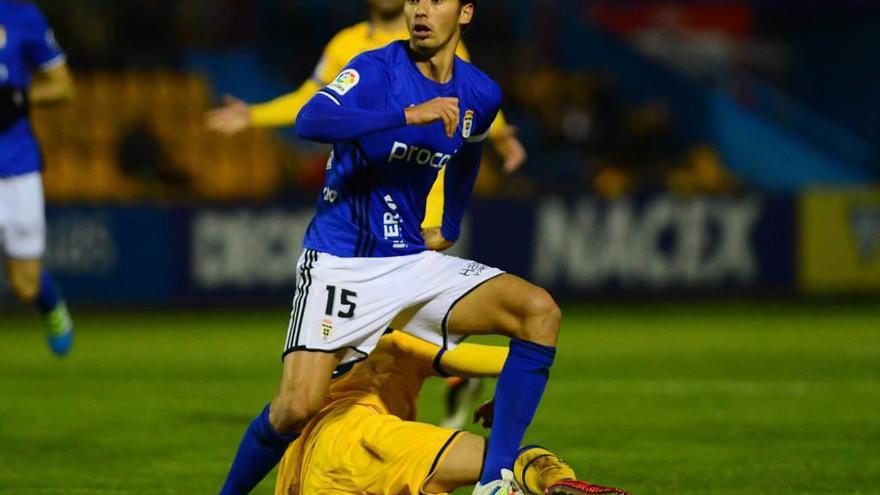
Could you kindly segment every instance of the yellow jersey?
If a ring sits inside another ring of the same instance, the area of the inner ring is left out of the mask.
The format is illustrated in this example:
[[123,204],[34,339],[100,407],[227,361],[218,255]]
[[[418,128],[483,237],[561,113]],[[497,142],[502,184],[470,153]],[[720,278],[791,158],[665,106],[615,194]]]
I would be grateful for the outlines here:
[[[364,52],[380,48],[394,41],[408,39],[410,35],[406,29],[395,32],[377,30],[372,23],[366,21],[344,29],[335,35],[325,48],[321,58],[312,76],[295,91],[265,103],[251,105],[251,120],[253,125],[261,127],[273,127],[293,125],[299,112],[317,91],[331,82],[341,72],[351,59]],[[426,214],[422,224],[422,228],[441,227],[444,200],[443,195],[443,183],[446,171],[442,168],[427,199]],[[490,137],[509,132],[504,116],[500,113],[490,128]],[[470,61],[469,55],[463,43],[459,43],[456,54],[466,61]]]
[[[414,422],[419,392],[425,379],[437,374],[433,364],[441,348],[397,331],[381,338],[376,348],[366,360],[357,364],[347,373],[332,381],[327,399],[317,416],[311,420],[296,441],[289,446],[280,464],[275,495],[300,494],[319,495],[349,493],[419,493],[419,488],[429,474],[430,468],[455,435],[454,431],[427,424]],[[486,376],[499,375],[507,356],[507,348],[470,344],[463,344],[441,356],[440,365],[444,370],[465,374]]]

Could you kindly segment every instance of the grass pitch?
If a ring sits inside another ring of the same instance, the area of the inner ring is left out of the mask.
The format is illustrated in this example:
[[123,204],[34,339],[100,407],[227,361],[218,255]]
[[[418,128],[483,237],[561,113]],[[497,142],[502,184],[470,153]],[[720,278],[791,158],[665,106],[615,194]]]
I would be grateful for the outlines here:
[[[627,488],[636,494],[880,494],[880,305],[737,304],[733,305],[586,306],[566,308],[560,351],[548,391],[527,439],[560,452],[588,480]],[[279,356],[289,310],[279,310],[76,313],[78,332],[73,355],[61,361],[50,356],[43,343],[39,319],[26,313],[0,313],[0,493],[17,495],[216,494],[244,428],[275,390],[280,369]],[[441,416],[441,383],[428,383],[421,404],[421,418],[432,422]],[[258,494],[271,494],[274,477],[259,487]]]

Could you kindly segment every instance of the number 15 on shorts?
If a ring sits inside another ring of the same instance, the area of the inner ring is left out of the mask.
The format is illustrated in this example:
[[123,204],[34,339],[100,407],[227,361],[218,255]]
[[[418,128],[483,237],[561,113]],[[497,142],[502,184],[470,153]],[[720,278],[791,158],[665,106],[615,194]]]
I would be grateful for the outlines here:
[[[356,304],[355,300],[357,293],[347,289],[341,288],[339,291],[339,300],[338,302],[340,310],[335,315],[341,318],[352,318],[355,314]],[[337,294],[337,287],[333,285],[326,286],[327,295],[327,299],[325,312],[326,316],[334,316],[334,309],[337,304],[336,298]]]

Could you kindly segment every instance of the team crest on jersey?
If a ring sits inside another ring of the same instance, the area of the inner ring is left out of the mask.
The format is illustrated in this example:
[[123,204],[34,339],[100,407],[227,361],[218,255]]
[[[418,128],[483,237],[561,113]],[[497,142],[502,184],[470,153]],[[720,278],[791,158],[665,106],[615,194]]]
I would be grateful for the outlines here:
[[5,27],[2,25],[0,25],[0,49],[6,48],[5,47],[7,43],[7,35]]
[[469,139],[472,133],[474,122],[475,112],[472,110],[466,110],[464,118],[462,128],[462,135],[464,139]]
[[360,82],[360,74],[354,69],[346,69],[338,75],[336,79],[327,87],[342,96],[346,94]]

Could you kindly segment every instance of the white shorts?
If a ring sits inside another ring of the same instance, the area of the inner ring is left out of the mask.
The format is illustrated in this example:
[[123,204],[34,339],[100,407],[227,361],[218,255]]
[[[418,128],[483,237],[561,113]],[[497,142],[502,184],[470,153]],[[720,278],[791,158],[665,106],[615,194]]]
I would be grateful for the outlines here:
[[299,258],[296,288],[284,354],[299,350],[330,352],[348,349],[341,363],[363,359],[374,349],[380,337],[392,323],[394,328],[444,348],[454,347],[462,337],[448,334],[446,324],[448,314],[457,301],[483,283],[505,272],[476,262],[429,251],[407,256],[376,258],[343,258],[306,249]]
[[31,260],[41,258],[45,251],[46,235],[46,227],[42,178],[39,172],[0,179],[0,254],[13,259]]

